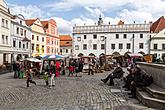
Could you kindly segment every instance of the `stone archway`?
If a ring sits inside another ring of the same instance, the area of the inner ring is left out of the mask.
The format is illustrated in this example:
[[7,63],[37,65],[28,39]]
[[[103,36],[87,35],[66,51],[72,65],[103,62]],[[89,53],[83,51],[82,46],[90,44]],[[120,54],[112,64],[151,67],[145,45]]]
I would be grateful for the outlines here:
[[89,56],[94,56],[94,57],[96,56],[92,53],[90,53]]
[[115,57],[119,57],[120,55],[120,53],[119,52],[115,52],[111,54]]
[[78,57],[80,57],[84,56],[81,52],[80,54],[79,52]]

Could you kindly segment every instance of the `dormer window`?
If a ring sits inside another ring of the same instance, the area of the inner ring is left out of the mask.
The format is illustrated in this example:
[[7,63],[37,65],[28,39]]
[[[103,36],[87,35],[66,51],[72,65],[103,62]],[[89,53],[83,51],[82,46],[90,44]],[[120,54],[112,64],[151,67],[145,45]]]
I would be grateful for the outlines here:
[[66,42],[66,44],[69,44],[69,42]]

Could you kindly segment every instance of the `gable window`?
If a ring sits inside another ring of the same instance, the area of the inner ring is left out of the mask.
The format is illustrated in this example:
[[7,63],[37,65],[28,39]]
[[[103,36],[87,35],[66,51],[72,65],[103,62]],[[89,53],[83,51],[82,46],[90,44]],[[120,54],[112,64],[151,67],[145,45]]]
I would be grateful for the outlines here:
[[93,35],[93,39],[97,39],[97,35]]
[[79,46],[77,45],[75,45],[75,50],[79,50]]
[[25,48],[25,44],[23,44],[23,50]]
[[37,41],[39,41],[39,36],[37,36]]
[[105,44],[101,44],[101,50],[105,49]]
[[86,39],[86,37],[88,36],[84,35],[84,39]]
[[77,41],[81,41],[81,37],[77,37]]
[[139,43],[139,49],[143,49],[143,43]]
[[5,37],[6,36],[2,35],[2,44],[5,44]]
[[6,36],[6,44],[8,44],[8,36]]
[[87,50],[87,44],[83,44],[83,50]]
[[22,32],[20,32],[22,37],[23,35],[23,30],[22,27],[20,31]]
[[42,42],[44,42],[44,37],[42,37]]
[[116,34],[116,39],[119,39],[119,34]]
[[158,49],[158,44],[154,44],[154,49]]
[[111,49],[115,50],[113,49],[115,49],[115,44],[111,44]]
[[93,50],[97,50],[97,44],[93,44]]
[[123,44],[121,43],[119,43],[119,49],[123,49]]
[[127,34],[123,34],[123,38],[126,39],[127,38]]
[[32,35],[32,40],[34,40],[34,35]]
[[66,44],[69,44],[69,42],[66,42]]
[[28,49],[28,41],[26,44],[26,49]]
[[19,34],[19,27],[17,27],[16,33]]
[[26,38],[26,30],[24,30],[24,35]]
[[143,38],[143,34],[140,34],[140,38]]
[[4,28],[5,24],[5,19],[2,19],[2,25]]

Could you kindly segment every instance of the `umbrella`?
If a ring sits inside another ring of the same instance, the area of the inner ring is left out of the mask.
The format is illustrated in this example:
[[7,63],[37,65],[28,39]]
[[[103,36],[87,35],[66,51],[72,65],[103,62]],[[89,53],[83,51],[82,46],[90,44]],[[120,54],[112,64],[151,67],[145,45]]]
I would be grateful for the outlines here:
[[58,59],[63,57],[59,55],[58,55],[51,55],[47,58],[55,58]]
[[36,62],[40,62],[42,61],[36,58],[27,58],[23,60],[26,60],[24,61]]

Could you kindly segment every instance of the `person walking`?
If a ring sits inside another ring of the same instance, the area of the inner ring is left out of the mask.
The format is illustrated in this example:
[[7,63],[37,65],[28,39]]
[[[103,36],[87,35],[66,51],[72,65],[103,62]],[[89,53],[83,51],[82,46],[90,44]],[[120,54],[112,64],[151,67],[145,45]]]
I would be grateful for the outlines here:
[[88,75],[92,74],[93,75],[94,75],[93,68],[94,65],[93,65],[92,61],[89,61],[89,70]]
[[29,87],[29,83],[32,83],[36,85],[36,82],[32,80],[32,70],[31,68],[28,72],[28,70],[26,71],[27,77],[27,89]]
[[52,62],[50,66],[50,77],[51,75],[50,82],[49,88],[50,86],[50,88],[55,86],[55,80],[54,80],[56,72],[56,67],[54,63]]

